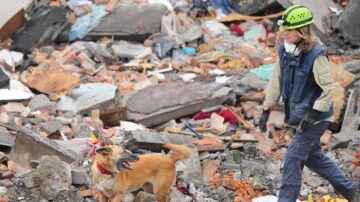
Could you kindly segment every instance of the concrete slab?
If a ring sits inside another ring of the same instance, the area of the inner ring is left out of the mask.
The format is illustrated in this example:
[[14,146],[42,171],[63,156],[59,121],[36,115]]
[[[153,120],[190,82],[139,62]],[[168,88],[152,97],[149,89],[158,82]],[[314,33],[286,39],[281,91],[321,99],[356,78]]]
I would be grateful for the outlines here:
[[186,84],[173,83],[169,84],[162,84],[148,87],[139,91],[126,100],[124,100],[127,106],[127,119],[142,124],[147,127],[154,126],[168,121],[186,116],[191,115],[202,110],[203,108],[221,104],[232,96],[232,89],[224,86],[212,84],[202,84],[198,83]]
[[91,37],[104,36],[109,36],[113,37],[122,38],[126,40],[145,39],[150,35],[154,33],[160,32],[161,24],[161,19],[167,11],[166,7],[160,4],[118,4],[118,5],[114,12],[106,16],[103,20],[95,29],[90,32],[87,36]]
[[31,130],[27,128],[23,128],[18,131],[16,136],[15,143],[11,152],[9,158],[25,168],[31,168],[30,161],[33,160],[39,160],[42,156],[47,155],[53,155],[58,156],[61,160],[66,162],[71,163],[76,160],[81,160],[82,158],[76,153],[63,147],[55,142],[47,138],[42,136]]

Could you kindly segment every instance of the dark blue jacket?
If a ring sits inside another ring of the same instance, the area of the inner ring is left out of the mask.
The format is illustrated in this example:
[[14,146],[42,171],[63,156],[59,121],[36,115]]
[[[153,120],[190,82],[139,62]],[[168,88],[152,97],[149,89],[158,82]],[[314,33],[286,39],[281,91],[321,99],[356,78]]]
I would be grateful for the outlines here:
[[[285,107],[285,122],[291,125],[297,125],[307,114],[321,94],[322,90],[317,84],[314,78],[313,69],[313,64],[316,58],[321,55],[327,55],[321,46],[317,45],[309,52],[307,53],[302,53],[298,56],[294,57],[286,52],[284,46],[280,47],[279,51],[281,75],[281,87],[282,97]],[[329,112],[318,112],[317,115],[320,120],[326,119],[332,116],[333,112],[333,106],[331,105]]]

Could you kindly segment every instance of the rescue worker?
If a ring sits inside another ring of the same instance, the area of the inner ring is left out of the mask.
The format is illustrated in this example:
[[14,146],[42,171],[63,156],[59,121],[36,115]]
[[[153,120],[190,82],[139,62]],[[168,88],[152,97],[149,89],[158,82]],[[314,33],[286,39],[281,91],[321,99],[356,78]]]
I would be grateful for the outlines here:
[[327,180],[334,186],[335,190],[341,194],[351,202],[360,202],[359,184],[347,178],[335,164],[327,157],[323,154],[320,144],[320,138],[328,127],[329,123],[333,118],[333,107],[332,103],[334,91],[334,83],[331,75],[329,62],[323,48],[314,41],[310,26],[314,21],[312,12],[308,8],[298,5],[294,5],[286,10],[278,23],[282,32],[285,41],[278,51],[278,59],[274,68],[272,77],[268,85],[264,102],[264,111],[260,123],[260,129],[266,132],[266,123],[268,119],[271,108],[279,103],[280,96],[284,104],[285,118],[285,122],[291,127],[297,128],[296,133],[286,152],[282,180],[278,202],[295,202],[300,192],[302,181],[302,170],[305,165],[320,176]]

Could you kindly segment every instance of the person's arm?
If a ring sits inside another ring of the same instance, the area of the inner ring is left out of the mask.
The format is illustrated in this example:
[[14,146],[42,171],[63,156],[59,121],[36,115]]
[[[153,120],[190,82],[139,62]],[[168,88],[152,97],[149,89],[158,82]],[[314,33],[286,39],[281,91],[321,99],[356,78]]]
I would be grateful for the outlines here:
[[281,86],[280,88],[281,83],[280,78],[281,75],[280,70],[280,66],[279,61],[277,58],[273,71],[272,76],[269,82],[266,90],[266,94],[264,102],[263,101],[264,110],[268,110],[272,107],[277,105],[278,104],[281,93]]
[[320,56],[315,59],[313,67],[313,72],[315,80],[318,85],[322,90],[322,92],[318,99],[314,102],[313,109],[314,109],[318,111],[325,112],[329,111],[330,108],[333,101],[334,91],[334,82],[332,77],[330,68],[330,64],[326,56]]

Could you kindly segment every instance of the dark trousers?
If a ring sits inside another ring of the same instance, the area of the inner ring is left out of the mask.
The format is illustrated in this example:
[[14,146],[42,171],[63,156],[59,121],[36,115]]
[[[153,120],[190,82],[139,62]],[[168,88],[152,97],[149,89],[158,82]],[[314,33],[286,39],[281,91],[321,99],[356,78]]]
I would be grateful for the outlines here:
[[323,153],[320,144],[320,138],[327,128],[329,123],[328,121],[324,121],[317,124],[308,130],[301,132],[297,132],[294,138],[289,146],[287,151],[284,165],[284,169],[278,202],[295,202],[300,192],[302,181],[302,170],[305,164],[310,169],[318,174],[318,175],[327,180],[334,186],[335,190],[344,196],[345,198],[350,199],[355,194],[357,187],[357,183],[356,183],[344,176],[341,170],[327,157]]

